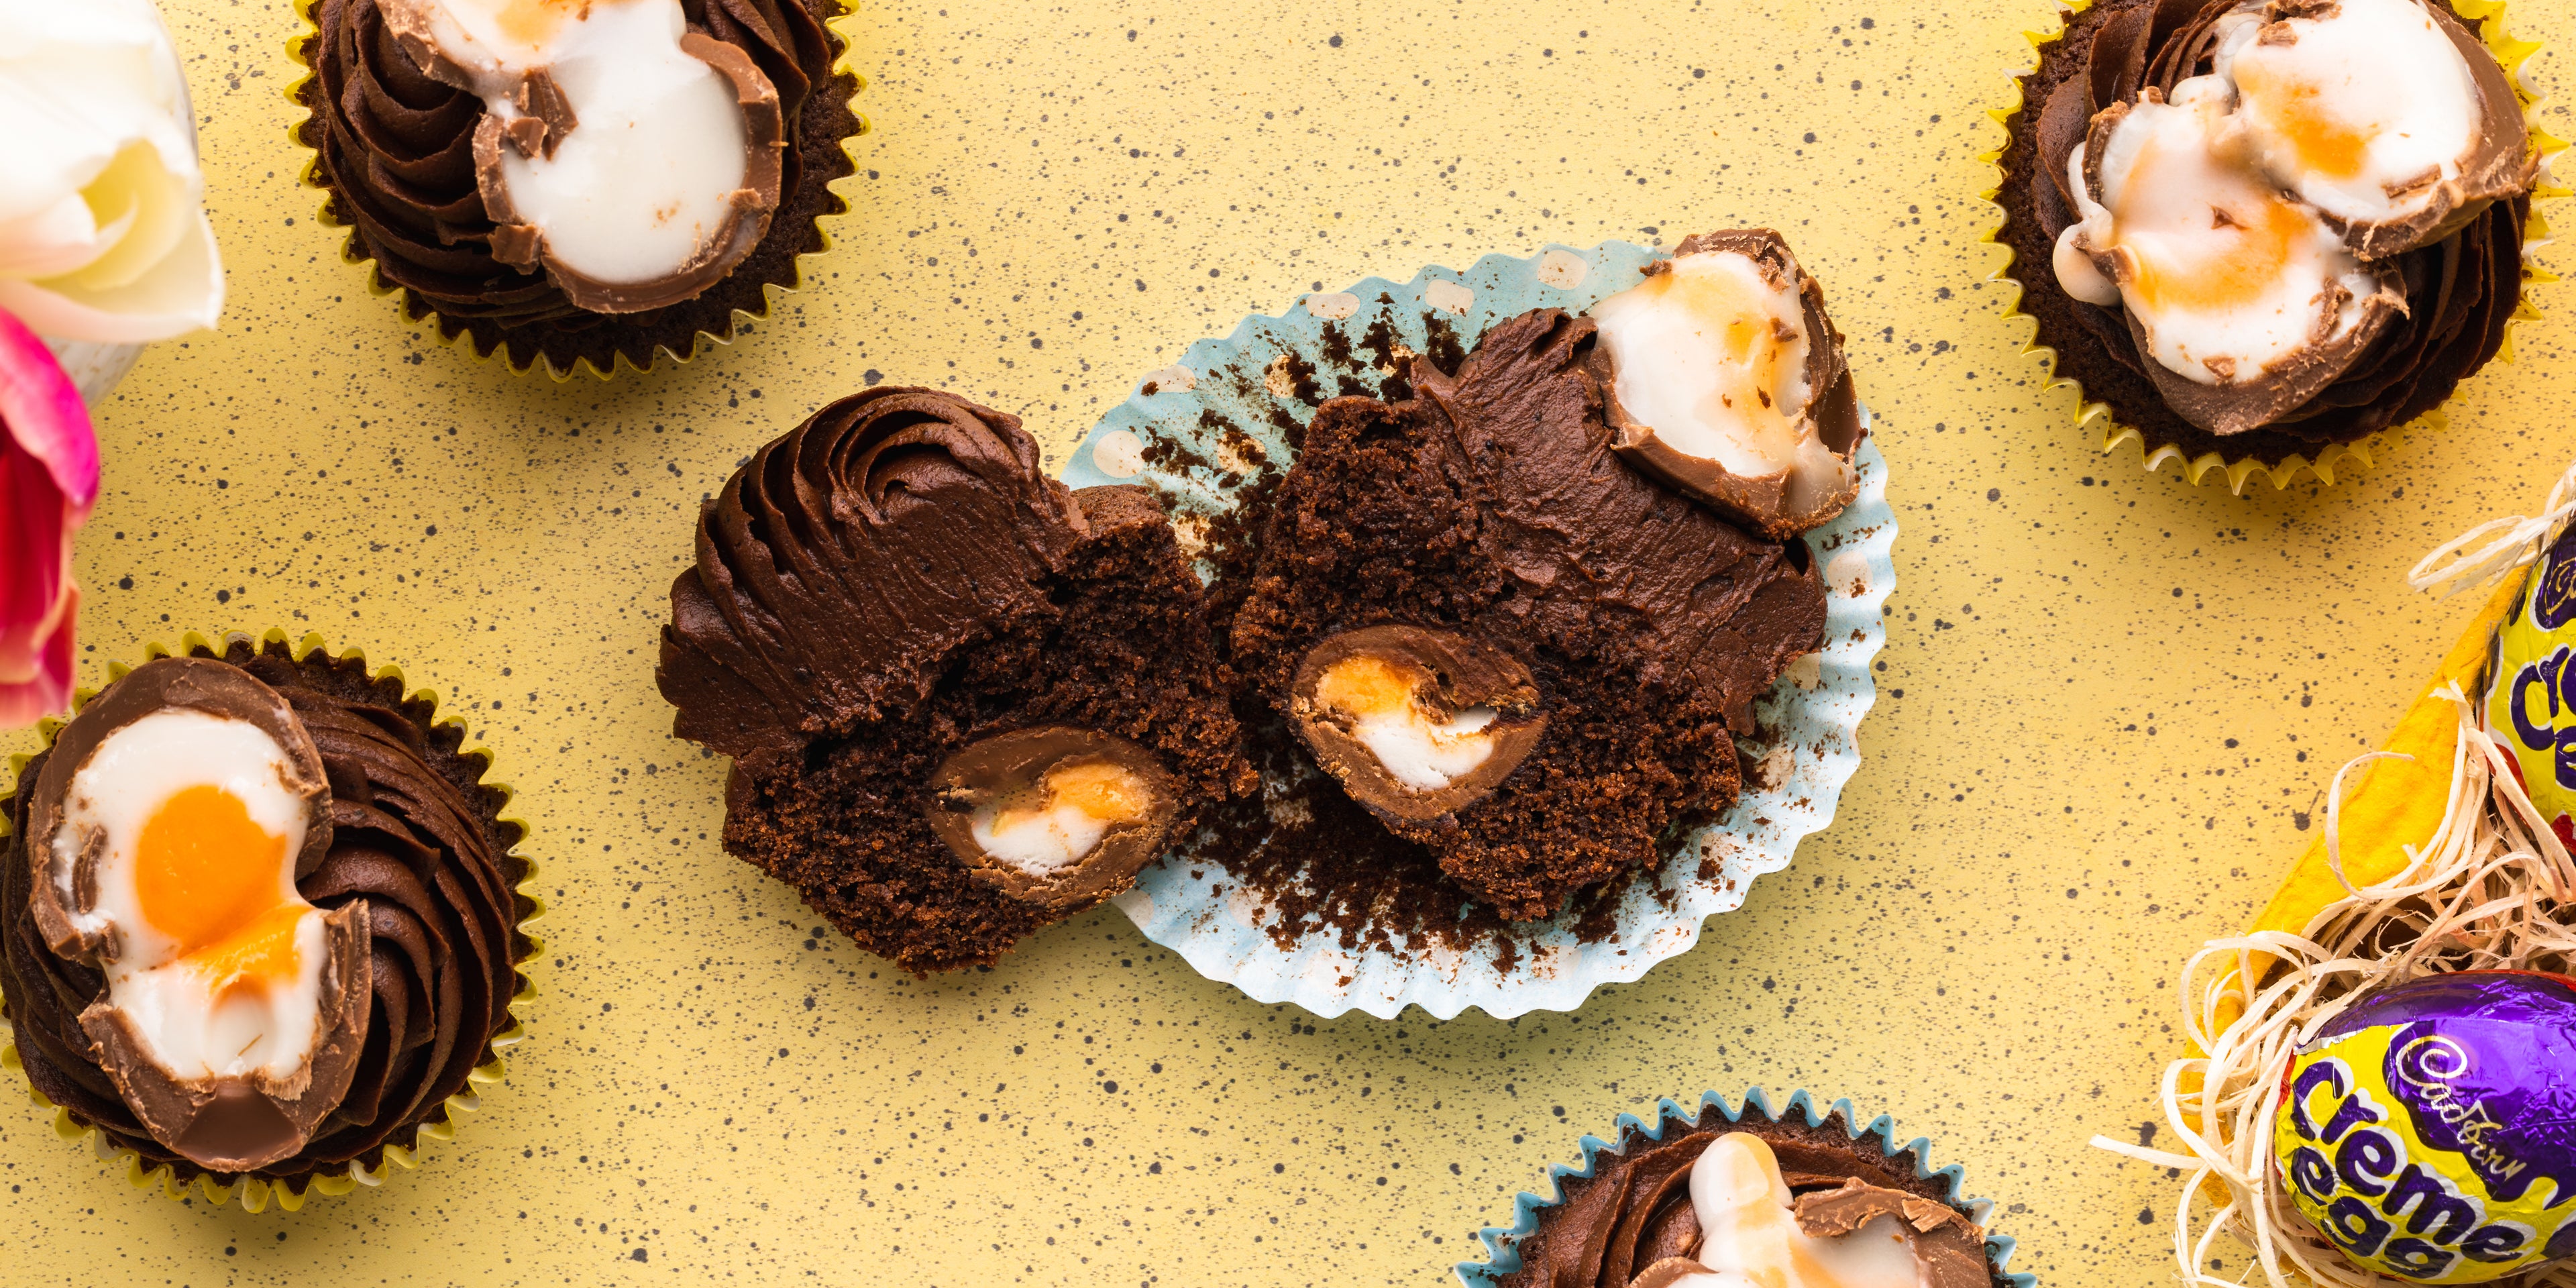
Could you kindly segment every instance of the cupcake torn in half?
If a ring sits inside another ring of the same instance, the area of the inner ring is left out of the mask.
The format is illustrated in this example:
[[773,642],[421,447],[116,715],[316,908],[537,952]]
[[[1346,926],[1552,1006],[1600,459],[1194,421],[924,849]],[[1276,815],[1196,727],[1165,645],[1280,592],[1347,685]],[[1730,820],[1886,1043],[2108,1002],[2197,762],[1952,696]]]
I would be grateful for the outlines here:
[[[1800,531],[1830,519],[1853,495],[1849,459],[1861,433],[1836,335],[1774,233],[1692,237],[1640,287],[1579,318],[1548,308],[1498,322],[1451,373],[1417,356],[1406,373],[1416,397],[1396,403],[1351,396],[1322,404],[1274,500],[1229,630],[1230,665],[1245,678],[1263,745],[1284,729],[1314,767],[1389,834],[1427,849],[1449,881],[1512,921],[1546,919],[1578,890],[1663,863],[1687,826],[1721,815],[1741,786],[1733,736],[1755,734],[1753,706],[1795,659],[1821,646],[1826,596]],[[1739,417],[1722,399],[1786,388],[1783,362],[1804,382],[1794,417]],[[1272,805],[1269,844],[1295,845],[1309,811]],[[1610,355],[1611,316],[1633,343]],[[1709,450],[1707,471],[1686,466],[1683,450]],[[1702,417],[1644,425],[1672,408]],[[1723,285],[1672,287],[1708,273]]]
[[2522,235],[2539,163],[2511,79],[2471,25],[2436,0],[2107,0],[2074,16],[2027,79],[1998,197],[2040,343],[2056,351],[2059,368],[2158,446],[2272,462],[2364,437],[2424,414],[2497,353],[2520,298]]
[[170,1164],[179,1177],[253,1175],[300,1190],[315,1174],[382,1165],[382,1154],[437,1121],[510,1021],[519,961],[532,947],[515,928],[526,910],[512,888],[525,866],[507,853],[517,828],[494,817],[495,795],[468,790],[481,770],[384,697],[364,675],[323,658],[252,652],[245,642],[229,656],[164,657],[137,668],[87,703],[28,767],[14,795],[0,906],[7,933],[0,983],[19,1056],[36,1091],[153,1165]]
[[723,831],[727,849],[791,885],[863,947],[919,973],[992,962],[1023,936],[1119,893],[1190,826],[1203,804],[1253,790],[1202,611],[1201,590],[1157,504],[1137,486],[1069,490],[1040,473],[1038,448],[1013,417],[928,389],[877,388],[833,404],[756,454],[702,513],[696,564],[675,581],[657,678],[682,735],[735,758]]

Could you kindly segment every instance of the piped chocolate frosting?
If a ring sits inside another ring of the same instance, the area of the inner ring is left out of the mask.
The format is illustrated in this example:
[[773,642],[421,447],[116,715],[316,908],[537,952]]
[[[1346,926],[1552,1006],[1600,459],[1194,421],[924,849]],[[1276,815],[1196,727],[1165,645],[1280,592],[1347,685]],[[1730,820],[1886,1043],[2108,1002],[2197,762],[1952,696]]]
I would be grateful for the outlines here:
[[[2058,236],[2079,218],[2066,164],[2104,110],[2212,70],[2215,25],[2238,6],[2233,0],[2105,0],[2068,18],[2063,37],[2043,47],[2039,67],[2023,79],[2024,107],[2007,122],[2012,140],[2003,158],[2006,226],[1998,236],[2014,250],[2013,274],[2025,288],[2020,307],[2038,321],[2037,342],[2057,351],[2058,370],[2113,407],[2118,420],[2145,433],[2151,451],[2159,445],[2278,463],[2295,454],[2312,455],[2323,444],[2354,442],[2438,407],[2462,379],[2496,355],[2520,294],[2522,234],[2530,203],[2528,182],[2501,199],[2485,197],[2491,175],[2479,176],[2480,191],[2445,209],[2427,243],[2380,258],[2405,305],[2366,341],[2332,355],[2340,365],[2334,373],[2304,372],[2291,396],[2250,414],[2231,407],[2198,417],[2238,432],[2213,433],[2167,402],[2176,381],[2160,379],[2123,310],[2075,300],[2057,285],[2050,265]],[[2427,6],[2467,57],[2490,105],[2511,99],[2511,88],[2468,24],[2437,0]]]
[[1087,528],[1070,491],[1041,472],[1038,450],[1016,419],[935,390],[883,386],[836,402],[761,450],[728,481],[700,519],[696,563],[675,579],[657,681],[678,712],[675,733],[741,759],[781,752],[919,704],[937,678],[935,663],[995,622],[1034,606]]
[[[364,968],[347,972],[350,1048],[313,1078],[345,1086],[305,1122],[282,1121],[273,1102],[239,1088],[183,1107],[102,1067],[121,1057],[81,1020],[106,993],[106,978],[90,956],[58,951],[39,923],[27,838],[39,835],[38,803],[55,756],[78,757],[89,735],[77,716],[53,748],[31,760],[7,804],[12,831],[0,856],[0,987],[21,1061],[34,1089],[153,1166],[169,1164],[179,1179],[241,1171],[294,1186],[355,1161],[375,1170],[387,1145],[411,1147],[419,1127],[445,1120],[444,1100],[464,1089],[470,1070],[492,1059],[491,1040],[511,1025],[509,1007],[521,984],[514,966],[531,948],[515,927],[528,910],[513,888],[526,866],[508,853],[518,829],[498,820],[500,794],[479,784],[483,762],[458,753],[459,730],[433,724],[430,706],[405,700],[395,680],[373,681],[360,660],[292,659],[281,643],[259,653],[237,642],[223,661],[136,670],[85,707],[106,718],[174,700],[249,718],[267,701],[236,701],[262,685],[282,699],[318,758],[329,789],[324,848],[309,868],[299,862],[296,889],[353,940]],[[224,1162],[265,1153],[282,1130],[302,1140],[292,1154],[239,1170]],[[153,1131],[183,1109],[192,1126],[173,1149]]]
[[[478,354],[506,346],[514,366],[543,358],[563,371],[585,358],[606,372],[620,353],[638,367],[650,367],[660,347],[687,357],[698,333],[731,336],[734,311],[763,312],[766,286],[793,286],[796,256],[822,248],[813,220],[843,208],[826,185],[852,171],[840,142],[860,128],[847,106],[856,82],[832,71],[834,41],[822,24],[837,0],[681,0],[690,50],[741,87],[765,81],[775,105],[746,104],[756,147],[751,189],[772,194],[765,225],[749,216],[735,226],[751,246],[733,245],[659,292],[639,293],[551,275],[537,257],[537,241],[486,202],[485,181],[507,139],[488,137],[478,166],[477,133],[487,134],[485,103],[474,93],[435,75],[398,38],[380,0],[319,0],[311,14],[316,32],[302,47],[314,74],[299,91],[311,114],[299,134],[318,153],[312,178],[332,193],[331,215],[350,226],[350,254],[373,260],[381,280],[403,290],[412,317],[437,314],[443,335],[470,332]],[[520,123],[543,123],[549,99],[532,95]],[[543,150],[545,139],[529,130],[519,143]]]

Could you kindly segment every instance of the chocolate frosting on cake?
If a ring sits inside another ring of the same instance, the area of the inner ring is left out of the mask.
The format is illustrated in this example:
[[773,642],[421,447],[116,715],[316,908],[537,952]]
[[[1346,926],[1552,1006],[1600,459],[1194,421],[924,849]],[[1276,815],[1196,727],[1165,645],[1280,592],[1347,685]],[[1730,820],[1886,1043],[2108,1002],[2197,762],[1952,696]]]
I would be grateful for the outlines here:
[[[1912,1149],[1887,1157],[1869,1136],[1855,1142],[1839,1109],[1814,1128],[1798,1117],[1775,1122],[1751,1105],[1736,1123],[1711,1105],[1695,1119],[1666,1118],[1658,1141],[1634,1125],[1623,1130],[1615,1146],[1595,1155],[1593,1176],[1560,1180],[1562,1201],[1537,1212],[1537,1229],[1517,1242],[1523,1268],[1498,1280],[1506,1288],[1633,1288],[1661,1263],[1688,1256],[1700,1237],[1688,1190],[1691,1167],[1708,1145],[1727,1132],[1749,1132],[1768,1143],[1798,1202],[1800,1223],[1812,1236],[1827,1237],[1842,1216],[1873,1215],[1889,1196],[1845,1188],[1852,1183],[1892,1194],[1901,1219],[1924,1232],[1975,1225],[1939,1176],[1920,1178]],[[1942,1288],[2003,1283],[1991,1266],[1959,1265],[1950,1249],[1942,1247],[1932,1283]]]
[[[763,308],[759,279],[740,292],[725,287],[694,301],[636,301],[659,307],[609,316],[580,307],[491,217],[478,181],[475,140],[486,110],[476,94],[434,77],[401,45],[376,0],[319,0],[311,15],[319,35],[305,46],[314,77],[303,91],[314,117],[303,126],[304,141],[318,150],[316,177],[333,191],[333,214],[353,227],[353,251],[374,260],[384,281],[408,291],[416,315],[435,310],[450,326],[474,330],[478,349],[486,352],[513,328],[540,328],[535,343],[568,368],[570,355],[592,356],[606,370],[612,348],[649,361],[655,343],[686,356],[696,330],[728,334],[731,308]],[[774,90],[784,144],[774,189],[780,204],[751,258],[735,265],[736,275],[787,283],[794,254],[819,247],[809,221],[831,202],[820,183],[847,171],[837,141],[854,123],[835,97],[827,121],[804,121],[810,100],[832,79],[832,45],[819,16],[831,0],[680,0],[691,34],[736,49]],[[805,191],[807,166],[834,166]],[[730,75],[740,65],[722,55],[717,69]],[[580,335],[613,324],[617,337]]]
[[1752,706],[1793,659],[1820,646],[1825,597],[1802,538],[1773,542],[1750,535],[1620,458],[1588,360],[1593,322],[1546,308],[1498,322],[1451,374],[1425,358],[1411,363],[1412,400],[1339,397],[1320,406],[1275,500],[1229,639],[1233,664],[1282,730],[1296,719],[1297,676],[1312,654],[1347,633],[1389,625],[1441,632],[1509,654],[1530,678],[1545,725],[1529,748],[1497,746],[1498,781],[1474,780],[1475,795],[1435,818],[1408,817],[1340,769],[1335,780],[1391,833],[1426,847],[1458,888],[1512,921],[1549,917],[1577,890],[1664,861],[1668,836],[1734,801],[1740,782],[1730,730],[1754,732]]
[[[675,579],[656,680],[679,711],[674,732],[744,760],[774,755],[919,702],[937,676],[922,667],[1037,596],[1086,527],[1070,491],[1041,473],[1037,447],[1013,418],[934,390],[882,386],[828,405],[795,430],[761,449],[705,508],[698,530],[696,564]],[[941,512],[940,522],[906,521],[929,506]]]
[[[2093,115],[2152,86],[2167,92],[2182,80],[2210,71],[2214,23],[2237,5],[2233,0],[2105,0],[2070,19],[2064,37],[2043,49],[2040,68],[2024,80],[2025,106],[2011,121],[2012,143],[2005,157],[2006,240],[2026,292],[2022,307],[2039,321],[2038,342],[2058,350],[2060,370],[2115,407],[2118,419],[2147,433],[2150,443],[2277,461],[2331,442],[2351,442],[2413,419],[2439,405],[2462,379],[2496,355],[2520,296],[2522,233],[2530,202],[2528,189],[2467,215],[2447,214],[2448,235],[2388,259],[2401,283],[2407,310],[2352,354],[2340,375],[2261,429],[2222,435],[2202,429],[2166,405],[2123,312],[2067,297],[2054,280],[2050,252],[2058,235],[2078,218],[2068,184],[2067,159],[2085,140]],[[2492,84],[2511,90],[2472,32],[2437,1],[2428,7],[2462,49],[2491,102]]]
[[1496,324],[1452,378],[1418,361],[1411,379],[1421,399],[1438,409],[1455,467],[1480,511],[1477,541],[1515,588],[1496,610],[1575,653],[1590,653],[1604,630],[1640,630],[1648,681],[1699,688],[1716,696],[1734,733],[1752,733],[1751,706],[1795,657],[1819,647],[1825,614],[1824,593],[1803,542],[1759,539],[1628,465],[1615,454],[1601,389],[1588,360],[1595,334],[1593,321],[1544,308]]
[[[370,989],[363,1041],[343,1097],[294,1156],[255,1169],[254,1175],[293,1182],[356,1160],[378,1168],[383,1146],[412,1146],[416,1127],[443,1119],[443,1101],[465,1087],[469,1071],[491,1059],[490,1040],[506,1028],[527,942],[515,929],[522,913],[513,885],[525,867],[506,853],[517,829],[497,821],[498,794],[477,786],[483,764],[456,753],[457,732],[429,725],[429,712],[365,677],[362,662],[332,663],[317,653],[298,663],[276,645],[260,655],[237,643],[228,659],[282,695],[320,755],[330,793],[329,849],[296,883],[305,900],[332,912],[362,909]],[[0,861],[0,986],[24,1069],[36,1090],[153,1166],[169,1163],[182,1181],[209,1170],[155,1141],[105,1071],[78,1017],[107,990],[96,967],[53,951],[33,914],[27,853],[37,785],[56,750],[32,759],[8,802],[12,832]],[[114,684],[96,702],[119,701]]]
[[[723,836],[727,850],[791,885],[861,946],[920,974],[992,962],[1023,936],[1126,889],[1168,836],[1188,833],[1203,802],[1250,793],[1257,784],[1225,701],[1230,681],[1210,648],[1200,588],[1159,505],[1138,486],[1068,489],[1043,475],[1039,450],[1016,418],[932,389],[877,388],[832,404],[755,455],[701,511],[696,564],[676,579],[656,677],[682,735],[734,757]],[[1042,878],[983,858],[954,805],[971,805],[987,774],[1022,780],[1039,759],[1081,750],[1135,771],[1153,798],[1146,820],[1113,828],[1086,856]]]

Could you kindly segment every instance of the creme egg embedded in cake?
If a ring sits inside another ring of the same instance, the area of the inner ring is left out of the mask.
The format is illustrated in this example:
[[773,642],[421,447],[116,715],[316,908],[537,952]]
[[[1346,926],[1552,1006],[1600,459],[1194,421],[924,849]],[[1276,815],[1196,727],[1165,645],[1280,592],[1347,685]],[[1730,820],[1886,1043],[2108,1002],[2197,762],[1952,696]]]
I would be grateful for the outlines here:
[[1152,810],[1151,789],[1135,772],[1103,758],[1058,762],[1025,788],[979,805],[973,812],[972,835],[986,854],[1033,874],[1046,874],[1089,856],[1112,827],[1140,822]]
[[1482,732],[1499,714],[1489,705],[1442,713],[1428,708],[1418,697],[1429,678],[1416,669],[1372,655],[1356,654],[1327,667],[1316,685],[1315,704],[1338,718],[1396,780],[1415,790],[1440,790],[1483,763],[1493,752],[1492,738]]

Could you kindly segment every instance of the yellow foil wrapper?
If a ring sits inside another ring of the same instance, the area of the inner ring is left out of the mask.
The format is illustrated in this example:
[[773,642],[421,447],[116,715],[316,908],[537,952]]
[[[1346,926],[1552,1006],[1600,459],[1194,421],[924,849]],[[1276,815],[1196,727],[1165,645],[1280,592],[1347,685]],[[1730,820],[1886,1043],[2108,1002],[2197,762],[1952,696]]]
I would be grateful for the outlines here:
[[[54,1113],[53,1128],[66,1142],[87,1143],[103,1161],[121,1163],[130,1184],[179,1201],[198,1196],[216,1208],[236,1200],[253,1215],[273,1205],[290,1212],[298,1211],[316,1194],[337,1196],[381,1185],[398,1170],[417,1168],[426,1143],[452,1141],[462,1117],[480,1111],[482,1091],[503,1081],[507,1070],[499,1054],[521,1043],[529,1033],[525,1014],[538,993],[527,972],[545,950],[536,928],[547,910],[537,892],[538,864],[528,852],[532,827],[510,808],[518,795],[503,776],[498,752],[473,738],[463,721],[441,718],[433,723],[464,733],[458,754],[485,757],[487,766],[479,783],[505,797],[499,821],[520,829],[520,841],[508,851],[527,866],[516,892],[530,907],[515,928],[530,944],[527,954],[515,963],[522,985],[510,1002],[510,1026],[488,1040],[494,1058],[469,1072],[466,1087],[444,1102],[444,1120],[419,1125],[407,1144],[386,1143],[381,1166],[371,1171],[355,1160],[344,1171],[313,1174],[301,1190],[247,1175],[223,1185],[211,1174],[201,1174],[192,1182],[180,1182],[170,1164],[149,1165],[134,1151],[114,1145],[105,1134],[28,1086],[29,1099]],[[293,635],[273,627],[256,638],[245,632],[186,633],[175,650],[156,641],[144,645],[144,661],[205,650],[219,656],[235,641],[258,650],[284,643],[299,662],[318,651],[332,662],[365,661],[361,649],[332,650],[320,634]],[[398,667],[388,665],[368,671],[370,678],[402,684],[407,701],[438,705],[437,692],[408,687]],[[13,1041],[0,1036],[0,1067],[23,1078],[23,1067]],[[40,723],[41,738],[50,747],[65,721],[49,719]],[[11,783],[18,782],[31,755],[10,757]],[[75,712],[100,692],[84,688],[74,694]],[[111,662],[110,683],[130,672],[134,665]],[[6,835],[7,820],[0,816],[0,835]]]
[[[686,354],[660,344],[641,369],[623,352],[612,354],[612,369],[603,370],[587,355],[562,368],[541,353],[532,352],[524,363],[515,360],[507,338],[486,353],[477,353],[471,331],[459,325],[452,333],[434,310],[410,319],[402,288],[386,281],[371,257],[360,253],[351,224],[332,215],[330,191],[317,179],[318,158],[300,133],[310,116],[301,94],[314,75],[303,48],[320,34],[313,12],[321,0],[294,0],[300,28],[286,43],[286,54],[299,70],[285,87],[285,97],[301,114],[287,132],[295,148],[312,154],[297,178],[309,189],[324,194],[314,219],[325,228],[350,229],[341,246],[342,262],[363,271],[367,293],[396,300],[408,320],[425,327],[432,338],[478,361],[497,361],[521,376],[539,368],[559,383],[581,371],[604,381],[620,372],[683,364],[717,346],[730,345],[746,323],[766,321],[777,295],[803,290],[814,263],[832,250],[834,243],[826,221],[848,213],[848,202],[836,193],[813,225],[822,245],[795,258],[794,280],[787,284],[765,283],[761,310],[734,309],[724,335],[697,331]],[[854,131],[840,141],[843,154],[858,171],[857,140],[871,132],[870,120],[856,109],[855,98],[867,88],[867,79],[855,69],[853,25],[848,0],[839,0],[840,12],[824,23],[835,48],[832,72],[852,79]]]
[[[2080,381],[2058,375],[2056,350],[2037,342],[2037,320],[2018,307],[2029,287],[2013,274],[2012,250],[1999,239],[2009,216],[1999,202],[2011,120],[2023,111],[2022,80],[2026,72],[2014,72],[2006,91],[1986,113],[2005,138],[1979,158],[1995,170],[1994,185],[1979,195],[1994,208],[1994,219],[1981,240],[2004,249],[2005,263],[1987,278],[2008,286],[2007,317],[2013,325],[2027,327],[2023,352],[2039,357],[2046,389],[2062,385],[2075,390],[2078,405],[2072,421],[2080,433],[2097,429],[2103,454],[2135,450],[2146,473],[2177,463],[2185,480],[2198,485],[2216,473],[2238,494],[2257,476],[2268,478],[2276,489],[2285,489],[2306,473],[2331,486],[2338,467],[2370,467],[2374,447],[2417,424],[2437,432],[2448,426],[2440,406],[2413,421],[2349,443],[2320,445],[2313,453],[2293,453],[2276,464],[2252,457],[2231,460],[2216,450],[2192,456],[2175,444],[2151,444],[2143,430],[2120,422],[2118,408],[2086,397]],[[2540,212],[2542,201],[2570,195],[2571,190],[2552,183],[2548,163],[2569,145],[2541,130],[2535,120],[2540,99],[2521,75],[2525,63],[2543,47],[2539,42],[2513,39],[2504,28],[2505,0],[2451,0],[2452,8],[2461,18],[2480,22],[2479,35],[2513,82],[2541,169],[2523,235],[2522,291],[2496,360],[2512,362],[2514,327],[2542,316],[2530,300],[2531,286],[2558,280],[2535,264],[2532,251],[2546,242],[2550,229]],[[2023,33],[2038,57],[2063,36],[2063,24],[2055,31]],[[2066,0],[2067,18],[2090,9],[2099,0]]]

